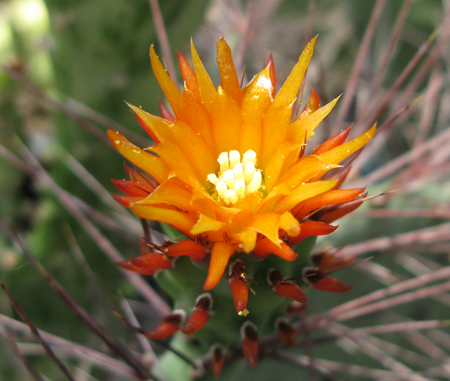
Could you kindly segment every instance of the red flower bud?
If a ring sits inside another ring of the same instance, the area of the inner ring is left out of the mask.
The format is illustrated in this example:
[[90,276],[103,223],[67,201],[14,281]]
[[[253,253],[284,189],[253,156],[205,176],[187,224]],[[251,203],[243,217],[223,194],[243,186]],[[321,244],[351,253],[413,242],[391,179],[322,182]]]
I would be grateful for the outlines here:
[[258,359],[258,349],[259,351],[258,343],[259,337],[256,326],[252,322],[248,321],[241,327],[242,346],[244,355],[248,362],[252,367],[256,366]]
[[208,320],[210,316],[210,312],[212,307],[212,298],[209,292],[201,295],[197,298],[194,311],[191,315],[186,323],[182,332],[185,334],[192,334],[196,332],[204,326]]
[[163,318],[163,322],[152,331],[144,333],[147,338],[154,340],[161,340],[166,338],[172,335],[179,330],[185,318],[185,312],[182,310],[177,310]]

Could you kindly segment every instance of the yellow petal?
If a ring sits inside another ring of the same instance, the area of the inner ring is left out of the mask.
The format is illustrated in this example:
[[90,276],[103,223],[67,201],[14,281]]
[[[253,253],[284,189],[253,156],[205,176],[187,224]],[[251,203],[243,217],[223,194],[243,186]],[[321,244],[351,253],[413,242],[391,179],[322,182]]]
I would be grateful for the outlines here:
[[169,169],[163,160],[141,149],[130,142],[119,133],[112,130],[108,130],[108,136],[112,143],[119,153],[131,162],[155,178],[158,183],[163,184],[167,179]]
[[177,145],[170,143],[162,143],[150,147],[146,150],[156,153],[168,166],[172,170],[178,168],[188,172],[191,174],[196,174],[196,173],[192,165],[184,154]]
[[241,152],[245,152],[250,149],[254,151],[258,156],[260,152],[262,135],[261,123],[264,115],[272,102],[272,84],[270,79],[269,68],[266,68],[253,78],[251,82],[243,89],[243,94],[242,113],[243,123],[241,129],[241,138],[239,150]]
[[255,230],[247,229],[246,230],[239,232],[241,233],[236,234],[231,237],[233,242],[236,242],[239,249],[239,250],[244,252],[249,253],[254,249],[256,243],[257,233]]
[[198,54],[192,41],[191,42],[191,54],[199,86],[202,99],[207,109],[210,110],[211,105],[215,100],[217,95],[216,90],[212,81],[211,80],[209,75],[204,67],[202,62]]
[[320,181],[311,183],[307,183],[303,184],[298,187],[284,199],[279,203],[275,206],[275,211],[279,213],[283,213],[290,210],[296,206],[300,202],[304,200],[329,190],[333,188],[337,181],[333,180],[331,181]]
[[226,224],[215,219],[210,218],[203,214],[200,214],[199,218],[197,222],[194,227],[190,230],[191,235],[196,235],[207,232],[212,231],[216,231],[224,227]]
[[286,139],[290,142],[294,144],[301,144],[306,142],[311,136],[313,132],[323,119],[328,115],[335,105],[339,98],[339,96],[332,101],[323,107],[303,118],[293,123],[289,126],[289,130]]
[[217,46],[217,61],[221,78],[221,85],[224,90],[228,94],[240,105],[242,101],[242,93],[232,57],[231,50],[224,38],[223,37],[218,40]]
[[195,224],[197,219],[194,215],[176,210],[167,208],[148,206],[149,205],[132,204],[131,207],[132,211],[142,218],[157,221],[164,222],[172,226],[181,231],[186,235],[190,236],[190,231]]
[[289,156],[290,152],[294,150],[297,147],[287,142],[283,142],[283,143],[277,146],[275,150],[266,167],[263,172],[264,173],[265,187],[267,193],[269,193],[277,182],[284,164],[285,159]]
[[300,234],[300,224],[298,220],[289,212],[286,212],[281,215],[280,222],[280,228],[284,230],[287,234],[290,237],[294,237]]
[[332,149],[318,156],[323,160],[327,163],[334,164],[339,164],[343,160],[361,148],[372,138],[376,131],[376,124],[374,124],[369,131],[364,133],[358,137],[350,141]]
[[247,224],[246,228],[254,230],[259,233],[263,234],[265,236],[276,245],[279,246],[279,239],[278,234],[280,219],[280,213],[259,213],[254,216],[251,221]]
[[155,52],[153,44],[150,48],[150,56],[152,68],[160,86],[164,93],[174,112],[176,117],[180,115],[182,100],[181,92],[180,91],[169,76],[159,60],[158,56]]
[[277,107],[290,105],[294,102],[299,90],[301,85],[307,68],[314,50],[314,47],[317,37],[314,37],[307,45],[300,56],[298,61],[287,79],[277,94],[271,107]]
[[222,277],[231,256],[234,254],[235,250],[233,246],[229,244],[222,242],[215,242],[211,254],[211,259],[207,278],[203,288],[206,291],[210,290],[216,286],[219,282]]

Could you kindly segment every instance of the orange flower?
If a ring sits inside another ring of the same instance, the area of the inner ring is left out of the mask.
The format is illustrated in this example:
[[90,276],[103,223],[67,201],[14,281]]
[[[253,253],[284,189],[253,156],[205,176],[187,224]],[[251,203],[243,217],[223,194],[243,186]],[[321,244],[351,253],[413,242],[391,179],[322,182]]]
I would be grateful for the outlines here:
[[[174,255],[189,255],[193,261],[209,257],[210,263],[204,289],[209,290],[215,287],[222,277],[231,257],[238,251],[255,254],[263,258],[271,253],[290,261],[296,259],[296,253],[287,243],[296,244],[307,236],[329,234],[336,229],[328,223],[351,210],[336,205],[359,198],[365,189],[337,190],[343,179],[320,179],[330,170],[338,167],[340,162],[365,145],[375,133],[375,126],[357,138],[345,143],[349,130],[345,130],[321,145],[311,154],[305,156],[305,143],[313,134],[314,130],[336,104],[338,97],[320,109],[317,94],[313,90],[306,109],[292,122],[293,107],[314,49],[315,38],[307,45],[286,81],[275,93],[276,78],[273,60],[242,89],[231,57],[231,51],[223,37],[217,43],[217,59],[222,83],[216,90],[192,43],[191,47],[194,71],[182,54],[178,55],[184,86],[181,92],[169,77],[152,46],[150,50],[151,63],[157,79],[173,111],[173,116],[165,107],[161,108],[163,118],[149,114],[140,108],[130,105],[140,123],[157,144],[145,150],[138,148],[117,132],[108,131],[109,138],[119,152],[149,176],[128,168],[132,182],[115,182],[129,196],[117,196],[118,201],[132,209],[139,217],[167,223],[185,234],[190,239],[178,243]],[[170,244],[155,250],[164,256],[171,256]],[[332,216],[325,208],[334,207]]]

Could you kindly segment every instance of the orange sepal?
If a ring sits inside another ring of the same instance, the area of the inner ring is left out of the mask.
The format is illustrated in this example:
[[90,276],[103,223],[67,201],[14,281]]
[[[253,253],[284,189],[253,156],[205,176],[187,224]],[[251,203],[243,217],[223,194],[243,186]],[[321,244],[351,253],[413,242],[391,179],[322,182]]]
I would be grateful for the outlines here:
[[188,335],[196,332],[202,328],[206,323],[208,320],[210,316],[210,312],[205,310],[197,309],[196,308],[192,314],[191,314],[184,327],[182,331],[183,333]]
[[323,222],[317,221],[307,221],[300,224],[300,233],[295,237],[289,237],[288,240],[291,245],[296,245],[302,241],[306,238],[312,236],[326,235],[330,234],[336,230],[339,226],[334,226]]
[[122,180],[110,179],[114,186],[121,191],[129,196],[138,197],[146,197],[154,191],[153,187],[149,185],[137,183],[133,181]]
[[134,265],[129,261],[118,261],[120,262],[116,262],[116,264],[125,269],[138,273],[138,274],[150,276],[154,274],[156,270],[152,269],[146,269],[140,268]]
[[345,266],[354,260],[357,256],[357,254],[352,255],[345,257],[336,257],[336,255],[325,252],[321,252],[323,253],[318,253],[311,256],[311,260],[314,266],[320,269],[320,271],[325,272],[338,269]]
[[194,71],[189,64],[186,58],[181,52],[177,51],[178,60],[182,78],[186,84],[187,88],[193,93],[198,100],[201,100],[201,96],[198,81]]
[[155,253],[148,253],[135,258],[130,258],[130,262],[135,266],[139,268],[146,269],[168,269],[172,267],[172,260],[166,256],[161,254]]
[[292,261],[297,258],[297,254],[291,247],[287,245],[284,241],[280,240],[280,246],[275,245],[272,241],[265,237],[258,241],[255,246],[254,251],[255,255],[261,258],[265,258],[272,253],[288,261]]
[[133,197],[122,195],[118,195],[112,194],[113,198],[123,206],[129,208],[130,208],[133,203],[141,201],[144,197]]
[[317,155],[319,155],[330,150],[331,149],[340,145],[344,143],[347,138],[352,127],[353,126],[349,126],[349,127],[332,137],[320,145],[314,150],[312,154]]
[[195,262],[202,261],[206,255],[206,251],[205,247],[191,240],[185,240],[173,244],[165,248],[164,251],[168,256],[175,257],[181,256],[188,255],[191,260]]
[[256,327],[252,322],[248,321],[241,327],[242,346],[244,355],[248,362],[252,367],[256,366],[258,360],[259,344],[258,346],[259,336]]
[[[137,113],[135,113],[135,116],[137,120],[141,126],[150,136],[157,145],[161,142],[160,140],[153,131]],[[160,106],[160,111],[162,110],[161,105],[173,118],[175,121],[175,118],[165,106],[161,103]],[[166,120],[168,115],[165,116],[167,117],[162,116],[163,112],[161,112],[162,117]],[[169,119],[167,120],[170,120],[170,116]]]
[[234,64],[232,57],[231,50],[227,43],[222,36],[217,43],[217,62],[219,69],[221,80],[221,85],[224,90],[240,105],[242,101],[242,92],[240,86],[239,81]]
[[296,340],[297,333],[292,323],[291,323],[286,319],[280,319],[276,321],[275,326],[276,331],[278,335],[285,344],[286,346],[291,347],[295,347],[297,343]]
[[314,215],[314,218],[324,222],[329,223],[333,222],[358,208],[364,201],[359,201],[357,202],[353,202],[346,205],[334,205],[324,209],[324,210]]
[[143,333],[148,338],[154,340],[161,340],[166,338],[172,335],[177,332],[180,328],[185,318],[185,314],[183,310],[178,310],[167,316],[163,318],[163,322],[152,331]]
[[156,188],[158,185],[155,180],[145,175],[136,169],[136,168],[128,166],[125,162],[124,164],[124,169],[126,173],[128,178],[132,181],[141,184],[148,185],[154,188]]
[[[164,104],[160,99],[159,102],[159,108],[160,114],[163,119],[165,119],[170,122],[174,122],[176,119],[175,117]],[[139,122],[143,128],[147,130],[147,125],[145,125],[145,126],[141,123],[144,123],[142,119],[136,114],[135,114],[138,119]],[[152,135],[152,137],[155,141],[155,142],[159,143],[159,139],[158,142]]]
[[230,258],[234,254],[235,250],[233,246],[229,244],[220,241],[216,241],[212,249],[211,258],[207,278],[203,287],[204,291],[210,290],[216,286],[219,282],[224,272]]
[[283,297],[287,297],[301,303],[307,302],[307,298],[306,296],[299,286],[291,281],[284,280],[278,284],[274,285],[273,289],[276,294]]
[[232,277],[229,281],[229,286],[233,296],[235,309],[238,314],[243,312],[246,308],[248,301],[248,291],[249,287],[244,279]]
[[225,363],[225,355],[223,347],[219,344],[217,344],[211,349],[212,355],[212,365],[214,376],[217,378],[220,374],[223,367]]

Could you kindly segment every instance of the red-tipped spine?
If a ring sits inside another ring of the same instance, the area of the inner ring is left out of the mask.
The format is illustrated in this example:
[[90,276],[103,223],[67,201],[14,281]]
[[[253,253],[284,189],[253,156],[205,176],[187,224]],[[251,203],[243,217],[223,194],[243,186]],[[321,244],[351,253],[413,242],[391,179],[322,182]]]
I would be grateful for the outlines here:
[[182,331],[185,334],[193,334],[199,330],[205,325],[208,320],[210,316],[212,305],[212,297],[208,292],[199,296],[196,301],[193,312],[187,321]]
[[254,368],[257,364],[258,360],[259,344],[258,346],[259,336],[256,326],[250,321],[245,322],[241,328],[242,346],[244,355],[249,364]]

